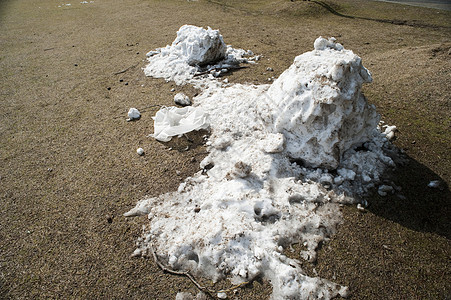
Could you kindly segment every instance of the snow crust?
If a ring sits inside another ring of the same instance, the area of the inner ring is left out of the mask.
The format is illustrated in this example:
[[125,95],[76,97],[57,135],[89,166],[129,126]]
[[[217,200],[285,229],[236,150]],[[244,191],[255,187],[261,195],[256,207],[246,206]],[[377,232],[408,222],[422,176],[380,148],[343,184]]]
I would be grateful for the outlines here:
[[[391,148],[386,136],[378,128],[379,117],[373,106],[369,105],[361,92],[362,83],[371,82],[371,75],[363,66],[360,58],[331,39],[327,40],[320,37],[314,43],[315,50],[296,57],[293,64],[271,85],[237,85],[226,86],[216,83],[205,83],[203,92],[193,99],[194,106],[208,112],[211,135],[207,143],[209,154],[201,163],[202,171],[186,179],[175,192],[139,201],[125,216],[148,215],[149,222],[137,244],[139,254],[147,255],[152,244],[159,259],[172,268],[185,270],[216,280],[228,277],[234,285],[262,276],[273,285],[272,299],[329,299],[339,295],[345,297],[348,293],[347,288],[322,278],[309,276],[301,269],[299,261],[285,256],[294,242],[304,246],[299,257],[311,262],[315,262],[317,247],[334,233],[337,224],[341,221],[340,203],[357,203],[357,198],[378,185],[385,170],[394,166],[394,162],[387,154]],[[165,62],[166,56],[161,55],[159,59]]]

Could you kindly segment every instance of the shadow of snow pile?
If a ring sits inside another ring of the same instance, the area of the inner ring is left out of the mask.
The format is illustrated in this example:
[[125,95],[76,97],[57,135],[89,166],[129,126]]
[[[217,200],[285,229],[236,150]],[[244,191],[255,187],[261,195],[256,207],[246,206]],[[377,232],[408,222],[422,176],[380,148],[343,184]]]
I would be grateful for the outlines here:
[[271,85],[260,86],[236,84],[228,87],[205,83],[203,92],[194,99],[194,105],[208,112],[211,132],[208,144],[209,155],[200,163],[204,171],[184,180],[176,192],[140,201],[126,216],[148,214],[149,223],[134,254],[148,255],[153,248],[161,261],[174,269],[186,270],[216,280],[227,277],[235,285],[262,276],[273,285],[273,299],[327,299],[348,294],[346,288],[324,279],[305,275],[298,261],[284,256],[284,249],[295,243],[301,243],[306,247],[300,254],[302,259],[315,262],[317,246],[330,237],[341,220],[339,203],[354,203],[356,196],[364,195],[369,189],[376,186],[385,169],[395,166],[393,161],[386,153],[392,148],[384,135],[378,128],[379,118],[374,106],[370,106],[361,92],[362,83],[371,82],[371,75],[362,65],[360,58],[331,39],[327,40],[320,37],[315,42],[315,50],[296,57],[293,64]]

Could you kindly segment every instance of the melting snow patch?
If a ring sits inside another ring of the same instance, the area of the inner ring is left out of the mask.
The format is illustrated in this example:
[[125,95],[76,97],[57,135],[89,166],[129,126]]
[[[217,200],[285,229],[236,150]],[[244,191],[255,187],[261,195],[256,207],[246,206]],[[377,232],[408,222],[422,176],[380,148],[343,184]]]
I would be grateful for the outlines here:
[[[347,289],[325,279],[305,275],[298,261],[284,256],[284,249],[295,243],[302,243],[305,248],[299,255],[304,259],[314,263],[318,245],[330,237],[341,220],[339,203],[355,203],[354,195],[364,195],[377,184],[386,169],[394,166],[393,160],[384,153],[391,146],[378,128],[379,118],[374,106],[368,104],[361,91],[362,84],[371,81],[371,75],[363,66],[359,57],[331,39],[318,38],[314,43],[315,50],[296,57],[292,66],[270,85],[246,85],[238,84],[225,87],[218,84],[205,84],[203,92],[193,99],[195,107],[177,108],[165,108],[155,116],[155,138],[165,141],[192,128],[184,119],[190,112],[200,119],[198,128],[206,128],[206,124],[210,125],[211,135],[207,143],[209,154],[200,164],[204,170],[185,180],[175,192],[140,201],[126,216],[147,214],[150,222],[139,243],[140,254],[154,249],[159,258],[171,268],[184,270],[216,280],[227,277],[235,285],[261,276],[272,283],[274,299],[332,298],[338,295],[347,296]],[[201,62],[204,51],[199,51],[200,37],[208,35],[214,49],[223,49],[222,38],[213,30],[196,30],[196,36],[184,26],[173,44],[150,57],[152,68],[146,70],[146,75],[161,75],[153,67],[159,65],[181,64],[182,58],[186,68],[195,68],[189,61]],[[165,73],[163,78],[177,80],[188,80],[189,76]],[[209,55],[209,63],[223,56]],[[380,187],[380,191],[389,192],[387,188]],[[189,59],[193,54],[197,60]]]

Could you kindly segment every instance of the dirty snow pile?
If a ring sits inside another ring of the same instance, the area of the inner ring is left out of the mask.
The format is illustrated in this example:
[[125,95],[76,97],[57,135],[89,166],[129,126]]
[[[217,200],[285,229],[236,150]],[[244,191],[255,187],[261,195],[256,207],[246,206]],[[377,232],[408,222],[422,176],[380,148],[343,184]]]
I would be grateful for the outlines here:
[[[234,285],[260,277],[267,279],[273,285],[273,299],[328,299],[338,295],[347,296],[347,288],[322,278],[309,276],[301,269],[299,261],[287,257],[284,253],[294,242],[302,245],[301,258],[311,262],[315,262],[317,247],[331,236],[341,219],[339,203],[356,203],[355,197],[363,195],[371,188],[377,186],[385,169],[394,166],[393,160],[384,153],[390,147],[387,138],[378,128],[379,119],[374,106],[369,105],[361,92],[362,83],[371,82],[371,75],[362,65],[361,59],[351,51],[345,49],[333,39],[320,38],[315,41],[315,50],[296,57],[293,64],[271,85],[241,85],[222,86],[205,84],[205,90],[193,100],[195,106],[208,113],[211,135],[207,143],[209,154],[201,163],[202,171],[185,180],[175,192],[140,201],[126,216],[148,214],[149,222],[137,244],[135,255],[150,255],[150,248],[154,249],[159,259],[173,269],[184,270],[216,280],[228,277]],[[168,53],[150,63],[166,63],[172,48],[164,48]],[[190,37],[201,30],[188,31],[190,27],[183,26],[183,36]],[[173,78],[185,71],[184,66],[179,73],[176,68]],[[214,61],[222,55],[209,53]],[[183,47],[180,52],[191,53]],[[223,51],[223,46],[217,46],[218,51]],[[191,61],[188,54],[184,61]],[[209,41],[215,38],[202,37]],[[175,42],[171,47],[180,46]]]
[[258,59],[258,56],[252,57],[253,53],[249,50],[237,49],[225,44],[222,36],[218,30],[206,29],[190,25],[184,25],[178,30],[176,38],[171,45],[151,51],[147,53],[148,63],[144,70],[145,75],[159,78],[163,78],[168,81],[174,81],[178,85],[184,84],[195,76],[204,73],[208,74],[212,77],[217,77],[242,63],[252,62]]

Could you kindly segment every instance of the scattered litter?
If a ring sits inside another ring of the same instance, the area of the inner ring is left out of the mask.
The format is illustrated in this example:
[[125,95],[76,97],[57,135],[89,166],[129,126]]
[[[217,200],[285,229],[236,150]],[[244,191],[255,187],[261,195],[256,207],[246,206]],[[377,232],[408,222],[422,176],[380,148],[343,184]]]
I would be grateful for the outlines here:
[[209,116],[202,108],[189,106],[189,107],[180,108],[174,107],[164,107],[159,110],[154,118],[154,134],[149,135],[160,141],[165,142],[170,141],[173,136],[178,136],[195,130],[206,129],[209,127]]
[[187,106],[191,105],[191,101],[189,97],[183,93],[178,93],[174,96],[174,100],[175,104],[182,106]]
[[137,110],[139,109],[134,108],[130,108],[128,112],[128,117],[127,121],[131,121],[140,119],[141,115],[139,111]]
[[137,154],[141,156],[145,153],[144,152],[143,148],[138,148],[137,150]]

